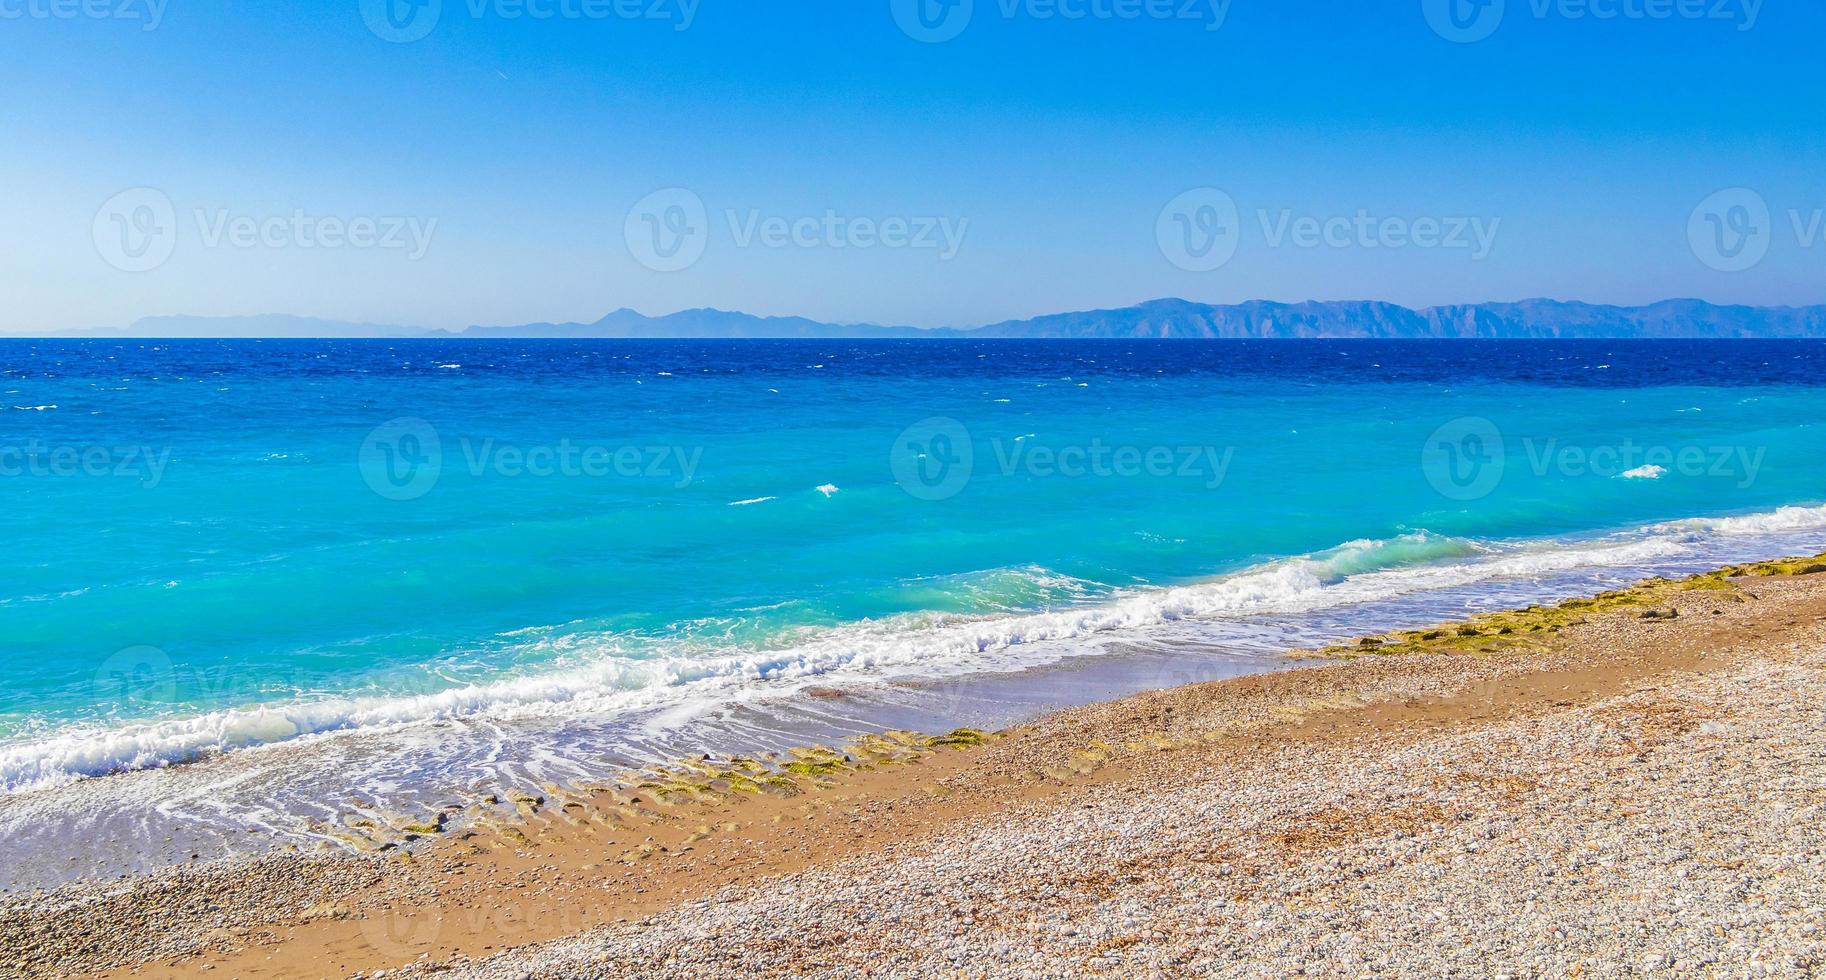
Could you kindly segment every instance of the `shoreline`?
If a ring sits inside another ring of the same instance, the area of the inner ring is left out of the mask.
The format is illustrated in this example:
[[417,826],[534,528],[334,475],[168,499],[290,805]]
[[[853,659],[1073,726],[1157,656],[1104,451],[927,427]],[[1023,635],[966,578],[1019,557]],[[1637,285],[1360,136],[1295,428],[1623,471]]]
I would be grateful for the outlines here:
[[[1349,543],[1319,552],[1250,565],[1233,573],[1184,585],[1198,601],[1237,597],[1245,608],[1208,616],[1176,614],[1144,629],[1116,629],[1058,643],[1021,644],[958,673],[941,670],[763,685],[753,700],[701,701],[685,717],[664,706],[625,712],[435,719],[384,729],[355,728],[223,750],[193,761],[77,780],[67,785],[0,796],[0,835],[10,839],[0,896],[265,853],[332,851],[346,846],[350,821],[408,824],[435,817],[448,803],[542,786],[608,780],[630,769],[685,754],[776,751],[891,728],[943,731],[958,725],[999,729],[1068,707],[1143,691],[1312,663],[1282,656],[1288,647],[1331,648],[1346,637],[1476,612],[1609,590],[1643,576],[1691,573],[1730,562],[1826,548],[1821,506],[1790,505],[1746,515],[1682,518],[1578,538],[1513,540],[1466,561],[1361,567],[1358,551],[1405,547],[1416,535]],[[1250,590],[1290,588],[1296,593],[1263,600]],[[1302,603],[1306,570],[1315,604]],[[1172,587],[1149,601],[1173,603]]]
[[[817,972],[821,955],[810,934],[831,926],[830,908],[801,909],[792,897],[814,879],[817,893],[880,889],[961,850],[967,865],[847,927],[867,937],[882,913],[918,917],[977,863],[988,867],[1028,827],[1063,820],[1082,882],[1023,906],[1044,921],[1086,888],[1104,904],[1132,893],[1153,875],[1214,874],[1213,888],[1283,873],[1268,866],[1342,860],[1348,847],[1437,836],[1468,800],[1416,798],[1408,785],[1365,808],[1334,798],[1357,766],[1394,765],[1405,751],[1432,768],[1450,768],[1429,742],[1483,738],[1500,729],[1567,721],[1643,696],[1771,671],[1811,670],[1826,642],[1826,565],[1806,560],[1743,565],[1686,580],[1380,637],[1324,651],[1338,663],[1165,689],[1053,713],[1000,733],[886,734],[836,750],[811,749],[773,759],[697,759],[611,789],[533,792],[496,803],[519,811],[512,819],[475,811],[407,824],[398,815],[372,814],[371,854],[343,857],[274,856],[228,866],[192,866],[108,885],[81,885],[0,902],[0,936],[27,955],[19,975],[179,976],[207,968],[229,977],[350,975],[433,963],[478,975],[743,972],[759,954],[767,972]],[[1222,862],[1180,853],[1129,869],[1139,839],[1093,842],[1080,814],[1096,810],[1121,821],[1194,801],[1206,812],[1241,806],[1221,829],[1292,822]],[[880,949],[856,962],[899,956],[890,972],[1016,963],[1059,944],[1068,952],[1100,924],[1000,933],[1005,949],[984,951],[940,926],[957,918],[996,922],[1021,878],[1011,868],[1000,876],[1001,894],[971,894],[929,926],[965,959],[929,961],[919,948]],[[1156,964],[1162,949],[1201,946],[1196,926],[1130,928],[1121,915],[1086,970]],[[1553,784],[1523,773],[1488,774],[1481,792],[1517,803]],[[709,946],[697,941],[705,917],[758,903],[773,909],[773,919],[718,923],[730,938]],[[1706,723],[1667,729],[1660,709],[1647,711],[1630,744],[1689,736]],[[1259,886],[1251,900],[1278,916],[1294,906]],[[780,927],[766,941],[742,931],[770,920]],[[1331,769],[1339,780],[1292,781]]]

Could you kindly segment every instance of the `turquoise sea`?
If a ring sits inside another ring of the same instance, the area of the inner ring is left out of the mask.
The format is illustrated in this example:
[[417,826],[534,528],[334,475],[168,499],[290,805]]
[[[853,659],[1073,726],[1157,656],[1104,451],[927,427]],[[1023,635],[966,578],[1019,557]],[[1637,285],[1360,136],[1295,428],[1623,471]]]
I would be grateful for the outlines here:
[[[10,554],[0,574],[0,799],[20,813],[34,796],[133,780],[121,773],[238,756],[305,773],[312,750],[343,767],[363,735],[371,793],[432,774],[450,787],[512,765],[549,776],[583,771],[582,748],[635,758],[709,717],[724,720],[723,736],[786,737],[763,709],[810,685],[865,690],[914,677],[935,684],[1092,662],[1119,686],[1150,686],[1171,678],[1123,677],[1122,655],[1165,637],[1214,658],[1268,657],[1274,643],[1377,619],[1423,619],[1476,605],[1722,559],[1826,547],[1826,344],[1810,342],[1199,342],[31,341],[0,344],[0,486]],[[981,715],[992,698],[957,694],[928,714]],[[1048,704],[1080,696],[1054,679]]]

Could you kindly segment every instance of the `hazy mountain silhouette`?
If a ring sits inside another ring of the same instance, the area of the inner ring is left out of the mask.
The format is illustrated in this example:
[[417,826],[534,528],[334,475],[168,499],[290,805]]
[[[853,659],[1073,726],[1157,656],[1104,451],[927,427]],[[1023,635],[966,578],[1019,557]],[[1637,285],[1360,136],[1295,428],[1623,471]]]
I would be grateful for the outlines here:
[[1415,308],[1374,301],[1249,302],[1217,306],[1167,297],[1121,308],[1060,313],[960,329],[825,323],[802,317],[766,317],[702,307],[651,317],[624,307],[592,323],[539,323],[470,327],[456,331],[335,321],[279,315],[235,317],[160,316],[144,318],[125,328],[62,332],[54,336],[134,338],[354,337],[712,339],[806,338],[811,339],[929,338],[952,339],[1265,339],[1330,338],[1431,339],[1475,338],[1498,339],[1585,338],[1725,339],[1826,337],[1826,306],[1758,307],[1714,304],[1694,299],[1668,300],[1644,306],[1624,307],[1542,299]]

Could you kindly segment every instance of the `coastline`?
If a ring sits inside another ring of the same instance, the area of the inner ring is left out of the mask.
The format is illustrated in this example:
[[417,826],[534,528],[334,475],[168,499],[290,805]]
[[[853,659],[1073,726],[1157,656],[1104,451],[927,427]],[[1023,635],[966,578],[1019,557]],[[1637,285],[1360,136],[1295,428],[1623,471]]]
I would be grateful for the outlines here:
[[472,976],[696,975],[842,972],[1215,970],[1442,971],[1501,961],[1520,973],[1641,965],[1650,951],[1676,964],[1818,968],[1825,920],[1818,814],[1817,676],[1826,663],[1826,576],[1813,560],[1758,564],[1505,616],[1375,637],[1326,651],[1338,663],[1160,690],[1061,711],[1000,733],[898,734],[772,759],[699,759],[611,791],[526,793],[509,819],[460,809],[429,822],[373,813],[368,854],[332,858],[277,855],[231,865],[205,864],[106,885],[78,885],[0,902],[0,936],[25,955],[19,974],[313,976],[439,969]]
[[757,683],[699,688],[695,681],[648,691],[644,706],[569,697],[563,686],[550,704],[496,706],[487,688],[457,688],[442,694],[470,706],[452,716],[401,714],[386,725],[300,733],[284,700],[244,714],[254,730],[221,715],[176,717],[176,731],[208,730],[212,751],[171,755],[131,724],[16,745],[13,761],[70,753],[70,781],[0,795],[0,838],[6,838],[0,895],[148,874],[176,866],[274,853],[338,851],[361,823],[410,825],[480,796],[612,780],[633,769],[690,755],[778,751],[895,728],[934,732],[961,725],[1000,730],[1057,710],[1145,691],[1315,663],[1283,655],[1288,648],[1325,648],[1365,633],[1610,590],[1647,576],[1685,575],[1732,562],[1826,549],[1826,506],[1785,505],[1768,512],[1683,518],[1569,537],[1479,541],[1414,532],[1251,563],[1212,577],[1048,612],[962,618],[933,632],[916,622],[902,636],[891,622],[834,630],[821,641],[822,654],[878,653],[884,636],[902,653],[937,650],[957,656],[869,664],[866,669],[769,673]]

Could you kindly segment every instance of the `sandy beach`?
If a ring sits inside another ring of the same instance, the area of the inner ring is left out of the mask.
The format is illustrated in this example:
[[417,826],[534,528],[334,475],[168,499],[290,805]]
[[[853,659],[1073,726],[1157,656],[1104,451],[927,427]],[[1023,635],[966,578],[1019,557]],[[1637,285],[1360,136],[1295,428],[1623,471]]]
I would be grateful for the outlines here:
[[1006,732],[898,733],[776,758],[691,760],[602,787],[532,787],[512,798],[457,802],[432,817],[372,813],[350,822],[348,856],[277,856],[6,899],[0,907],[7,976],[375,977],[1309,975],[1583,976],[1660,972],[1796,976],[1826,972],[1826,690],[1826,565],[1800,560],[1759,565],[1359,641],[1306,656],[1312,667],[1154,692],[1050,715]]
[[305,5],[137,0],[0,0],[0,81],[12,94],[0,167],[0,465],[0,980],[746,980],[753,979],[1826,977],[1826,72],[1826,0],[1410,0],[1397,4],[1207,0],[759,0],[353,0]]

